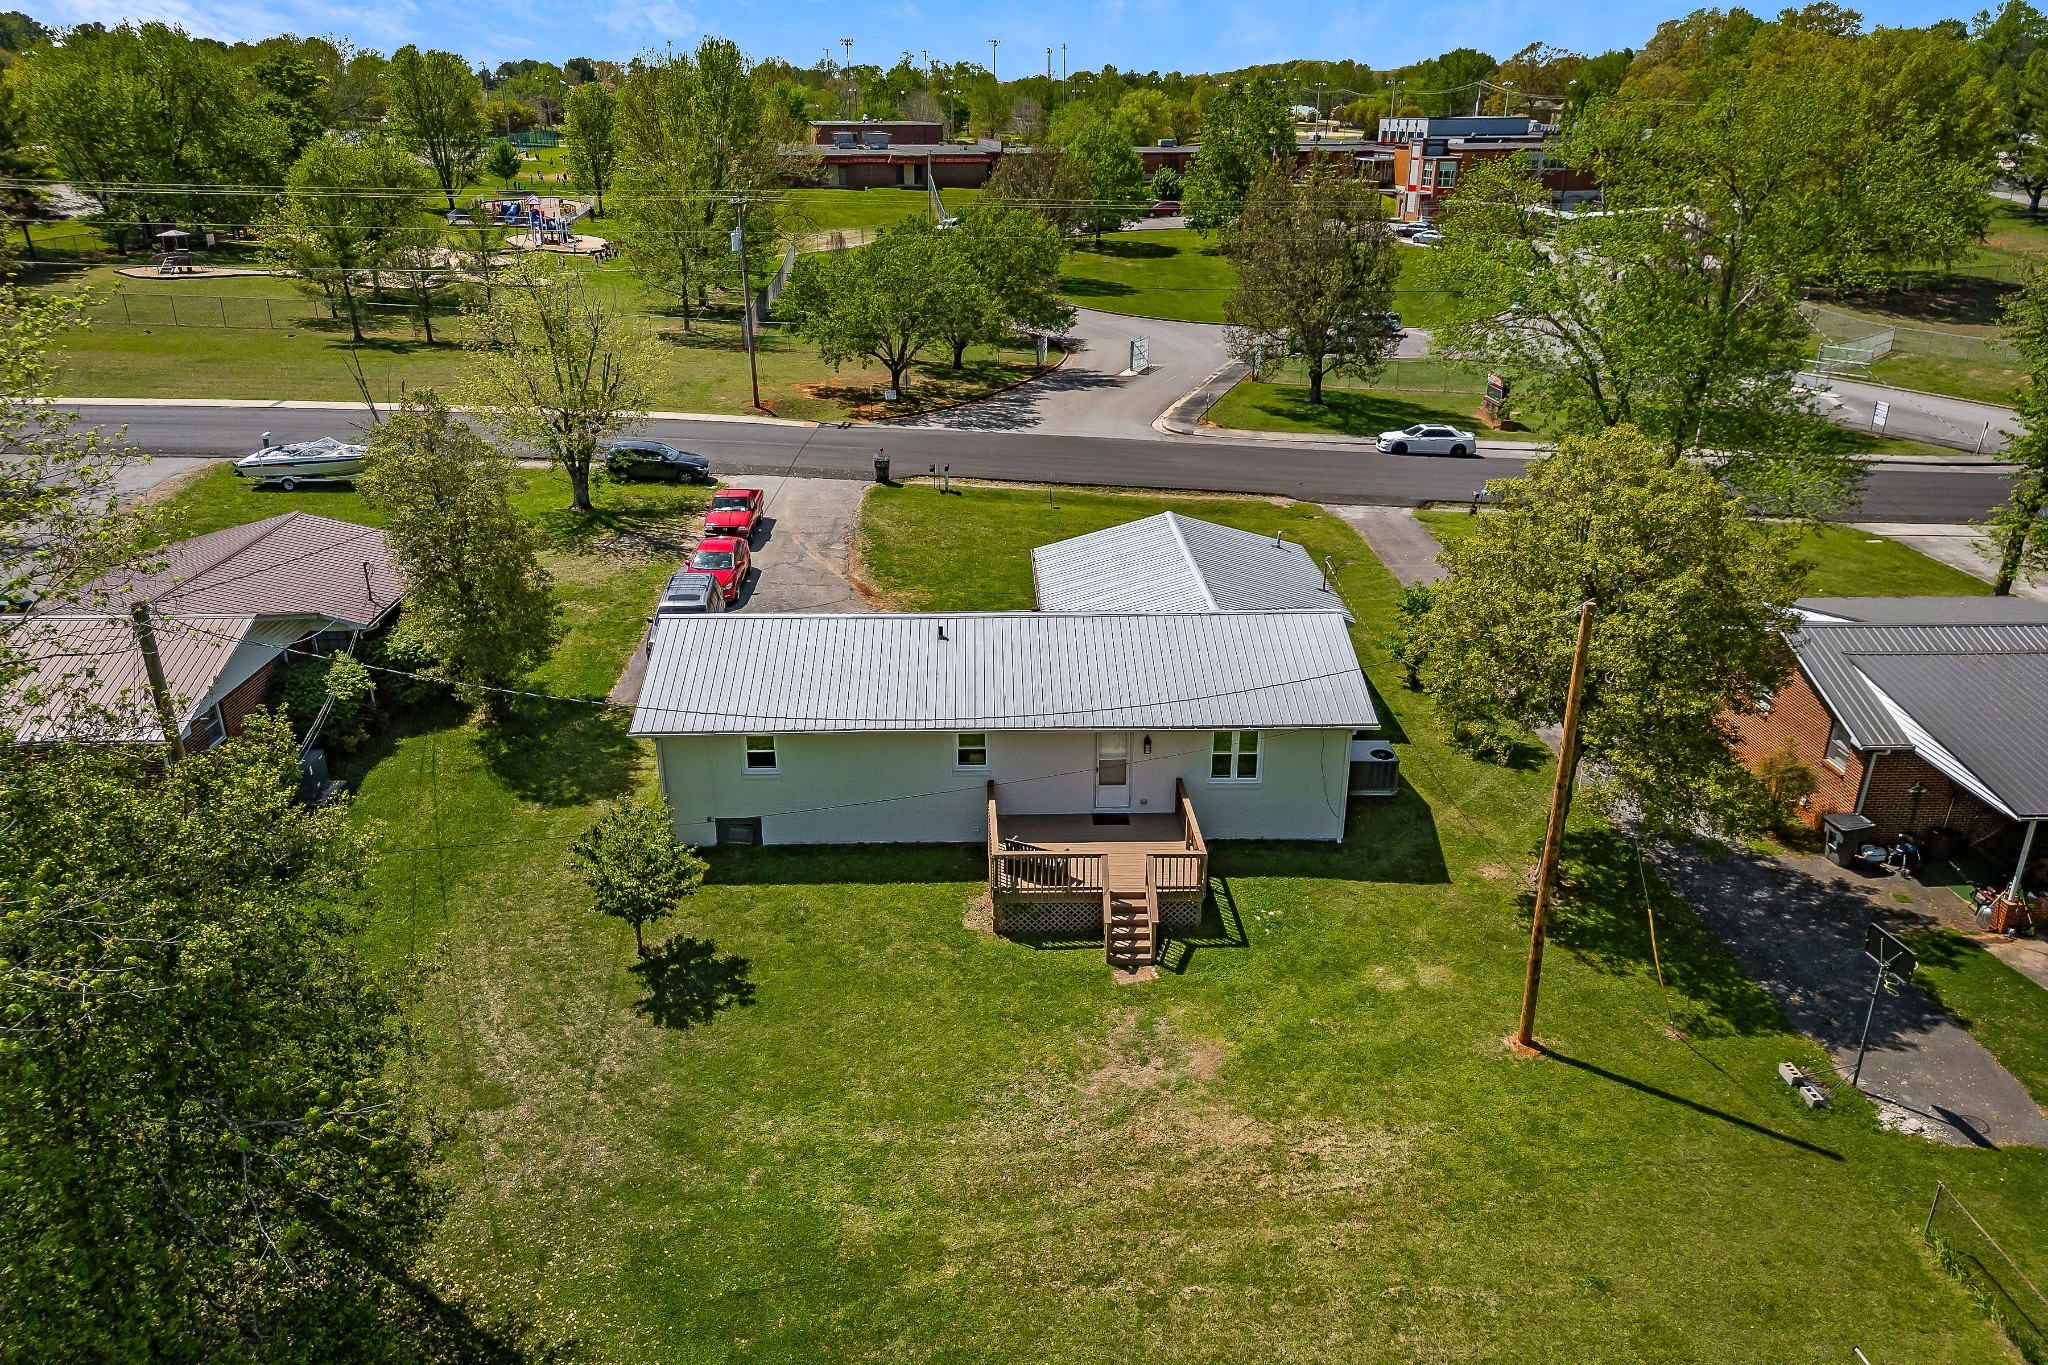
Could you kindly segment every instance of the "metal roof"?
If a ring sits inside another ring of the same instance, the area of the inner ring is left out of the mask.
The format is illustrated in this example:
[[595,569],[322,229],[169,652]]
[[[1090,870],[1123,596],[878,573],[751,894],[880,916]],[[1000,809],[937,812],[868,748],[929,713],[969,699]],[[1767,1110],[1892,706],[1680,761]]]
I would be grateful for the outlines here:
[[1113,613],[719,614],[659,618],[653,628],[648,668],[631,727],[634,735],[967,730],[1226,729],[1366,728],[1379,723],[1342,617],[1334,611],[1202,612]]
[[1922,756],[2018,819],[2048,819],[2048,649],[2039,652],[1990,654],[1969,659],[1963,667],[1954,656],[1897,654],[1859,656],[1854,662]]
[[[23,657],[29,671],[12,689],[7,705],[16,741],[35,743],[60,741],[160,742],[163,737],[131,621],[125,616],[13,617],[0,626],[6,649]],[[211,616],[185,619],[159,616],[154,623],[159,653],[183,730],[208,703],[214,686],[256,625],[254,617]]]
[[1799,599],[1794,610],[1816,624],[1854,624],[1874,626],[1920,626],[2030,624],[2048,625],[2048,603],[2019,598],[1983,595],[1963,597],[1816,597]]
[[382,529],[296,511],[181,541],[153,553],[163,567],[149,572],[118,572],[105,576],[85,592],[88,601],[103,593],[108,606],[123,610],[134,600],[151,600],[160,611],[184,615],[320,615],[347,626],[369,627],[396,606],[404,588],[393,567],[388,542]]
[[1236,611],[1319,609],[1349,613],[1303,546],[1169,511],[1033,549],[1032,566],[1039,608],[1048,612],[1135,611]]
[[[1833,625],[1809,622],[1790,638],[1802,671],[1820,694],[1855,746],[1862,749],[1911,748],[1911,740],[1875,695],[1861,668],[1864,659],[1883,655],[1921,656],[1930,675],[1947,677],[1960,687],[1987,655],[2048,653],[2048,625]],[[2044,760],[2048,760],[2048,730],[2036,736]]]

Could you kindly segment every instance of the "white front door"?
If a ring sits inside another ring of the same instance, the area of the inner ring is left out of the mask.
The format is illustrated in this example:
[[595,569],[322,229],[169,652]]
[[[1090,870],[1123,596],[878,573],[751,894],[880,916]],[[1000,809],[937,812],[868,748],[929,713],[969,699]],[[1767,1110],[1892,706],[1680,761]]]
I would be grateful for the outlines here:
[[1096,735],[1095,809],[1119,812],[1130,808],[1129,764],[1129,735],[1125,732],[1103,732]]

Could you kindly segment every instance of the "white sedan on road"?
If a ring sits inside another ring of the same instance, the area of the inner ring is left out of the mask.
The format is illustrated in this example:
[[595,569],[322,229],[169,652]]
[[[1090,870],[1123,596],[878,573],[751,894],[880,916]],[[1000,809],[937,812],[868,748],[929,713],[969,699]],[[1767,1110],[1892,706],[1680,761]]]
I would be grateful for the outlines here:
[[1421,423],[1399,430],[1383,432],[1377,438],[1377,448],[1381,453],[1401,454],[1441,454],[1462,457],[1475,452],[1477,443],[1474,433],[1446,425]]

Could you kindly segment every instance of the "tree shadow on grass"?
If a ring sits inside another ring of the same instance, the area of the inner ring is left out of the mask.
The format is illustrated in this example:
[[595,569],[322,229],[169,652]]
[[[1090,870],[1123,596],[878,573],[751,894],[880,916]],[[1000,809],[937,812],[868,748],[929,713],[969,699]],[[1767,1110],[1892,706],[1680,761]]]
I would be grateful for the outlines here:
[[1324,841],[1221,841],[1212,845],[1212,866],[1218,873],[1244,877],[1298,877],[1401,884],[1448,884],[1450,879],[1432,809],[1415,789],[1404,781],[1393,798],[1358,798],[1350,801],[1344,842],[1334,845]]
[[635,1003],[635,1009],[664,1027],[682,1029],[710,1022],[722,1009],[753,1004],[755,989],[749,977],[750,960],[732,954],[719,956],[714,942],[678,935],[656,947],[629,968],[647,988],[647,995]]
[[1088,242],[1077,245],[1076,253],[1130,259],[1164,259],[1180,254],[1180,249],[1173,244],[1137,237],[1107,238],[1099,242]]
[[573,806],[622,797],[633,787],[633,774],[641,756],[639,744],[628,735],[630,715],[621,708],[536,703],[537,710],[479,730],[478,748],[491,771],[519,798],[552,807]]
[[1120,282],[1080,276],[1064,275],[1059,280],[1060,293],[1077,298],[1117,297],[1137,294],[1138,290],[1133,286]]
[[[1569,831],[1563,849],[1564,885],[1550,919],[1549,940],[1596,969],[1618,975],[1654,975],[1658,962],[1673,1002],[1674,1025],[1695,1037],[1784,1034],[1793,1031],[1776,1000],[1752,979],[1716,934],[1707,928],[1618,830]],[[1656,936],[1654,961],[1647,905],[1655,909]],[[1520,897],[1523,914],[1533,912],[1533,892]]]

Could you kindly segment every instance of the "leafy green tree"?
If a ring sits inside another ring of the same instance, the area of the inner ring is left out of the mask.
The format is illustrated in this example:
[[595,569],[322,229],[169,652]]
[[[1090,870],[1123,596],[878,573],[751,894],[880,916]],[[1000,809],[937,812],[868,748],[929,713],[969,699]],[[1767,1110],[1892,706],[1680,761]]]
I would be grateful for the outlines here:
[[318,293],[349,319],[353,339],[361,342],[364,292],[377,292],[397,234],[420,221],[434,184],[429,174],[406,150],[384,139],[327,137],[313,144],[286,177],[284,199],[268,226],[264,249],[271,260],[308,290]]
[[[414,398],[376,429],[370,441],[370,458],[356,485],[363,498],[384,517],[394,560],[408,586],[405,614],[395,631],[439,661],[434,673],[462,687],[515,688],[553,649],[561,630],[550,576],[538,560],[535,530],[509,503],[514,474],[512,459],[501,447],[482,438],[430,391]],[[501,697],[470,692],[501,715],[506,708]]]
[[2016,470],[2006,499],[1982,525],[1999,561],[1993,588],[1994,595],[2008,595],[2023,577],[2048,572],[2048,529],[2041,520],[2048,509],[2048,276],[2038,270],[2030,274],[2020,291],[2005,302],[2002,331],[2022,359],[2027,375],[2013,398],[2021,429],[2008,444],[2006,459]]
[[508,141],[496,140],[491,143],[481,168],[487,173],[501,180],[508,192],[523,168],[523,162],[520,152]]
[[1692,462],[1671,462],[1657,444],[1628,426],[1565,440],[1555,454],[1531,463],[1525,477],[1489,483],[1497,507],[1440,556],[1448,571],[1410,635],[1422,679],[1455,741],[1482,752],[1504,755],[1529,729],[1561,720],[1581,602],[1597,608],[1581,723],[1582,749],[1625,805],[1657,829],[1687,829],[1706,822],[1730,830],[1763,828],[1776,816],[1769,794],[1736,758],[1729,720],[1781,685],[1789,669],[1782,635],[1806,568],[1790,555],[1797,528],[1755,520],[1710,471]]
[[1079,231],[1087,213],[1083,203],[1087,190],[1079,166],[1061,147],[1036,148],[1030,156],[1007,156],[1001,159],[984,189],[981,202],[1029,211],[1047,222],[1062,238]]
[[777,304],[777,313],[793,322],[795,335],[816,345],[823,359],[834,364],[858,357],[869,357],[889,372],[891,388],[902,392],[909,368],[926,348],[939,342],[955,327],[971,330],[989,304],[958,252],[949,247],[935,223],[914,219],[884,230],[872,244],[857,251],[814,253],[800,257]]
[[712,289],[740,283],[743,275],[729,239],[737,218],[734,199],[748,199],[746,278],[759,278],[779,254],[783,231],[779,218],[782,160],[770,134],[761,90],[743,53],[726,39],[706,38],[692,54],[665,54],[636,68],[620,91],[621,188],[631,193],[619,212],[619,232],[631,266],[642,283],[682,307],[686,331]]
[[2027,62],[2018,79],[2013,101],[2007,108],[1998,151],[2003,178],[2028,195],[2028,214],[2038,216],[2043,193],[2048,190],[2048,48],[2038,49]]
[[1110,115],[1110,122],[1134,145],[1151,145],[1159,139],[1170,136],[1173,131],[1171,102],[1163,91],[1151,89],[1136,89],[1125,94]]
[[[987,329],[981,339],[1000,342],[1013,332],[1063,334],[1073,326],[1077,311],[1058,294],[1064,245],[1056,229],[1038,215],[982,200],[962,214],[957,224],[944,235],[946,246],[955,252],[979,289]],[[955,370],[963,364],[965,341],[955,340],[965,332],[949,335]]]
[[508,139],[515,134],[529,131],[539,125],[539,116],[531,106],[521,100],[493,95],[485,101],[483,108],[484,124],[491,134]]
[[604,444],[641,420],[650,395],[650,382],[656,361],[653,341],[634,317],[590,293],[581,274],[532,252],[503,274],[486,302],[474,307],[466,339],[474,365],[463,389],[469,404],[483,411],[504,438],[542,454],[570,475],[573,511],[592,513],[590,471]]
[[604,195],[617,174],[620,151],[617,121],[619,98],[606,86],[590,81],[570,89],[565,102],[571,166],[576,188],[593,199],[593,217],[604,217]]
[[1232,354],[1248,362],[1262,356],[1295,358],[1307,369],[1310,402],[1322,404],[1324,376],[1335,373],[1372,378],[1398,346],[1400,333],[1388,320],[1400,267],[1399,253],[1377,185],[1321,158],[1305,175],[1295,179],[1273,167],[1254,180],[1247,207],[1223,235],[1225,249],[1237,272],[1237,285],[1225,302],[1226,337]]
[[261,90],[259,105],[278,120],[287,131],[289,156],[294,160],[323,135],[325,127],[320,75],[309,58],[301,54],[279,50],[267,55],[254,66],[252,73]]
[[486,135],[480,82],[462,57],[436,49],[423,52],[409,43],[392,54],[384,87],[402,139],[428,162],[451,210],[456,206],[456,192],[471,180],[483,156]]
[[592,892],[595,910],[632,925],[639,957],[647,957],[643,926],[671,916],[701,885],[708,868],[695,849],[676,843],[672,810],[659,794],[633,797],[613,806],[575,841],[569,861]]
[[0,1285],[12,1360],[391,1358],[446,1350],[453,1305],[424,1306],[415,1265],[443,1207],[433,1176],[436,1131],[402,1064],[410,1047],[396,994],[354,954],[370,839],[341,805],[311,810],[296,800],[298,750],[285,723],[257,713],[240,736],[168,767],[141,745],[0,748],[0,1022]]
[[1085,205],[1079,228],[1093,233],[1099,246],[1102,232],[1120,230],[1126,220],[1136,216],[1146,190],[1140,159],[1128,137],[1111,121],[1098,119],[1080,131],[1067,152],[1081,186]]
[[1204,109],[1201,141],[1185,180],[1183,200],[1194,226],[1207,232],[1227,228],[1243,210],[1252,182],[1259,174],[1294,153],[1296,143],[1291,113],[1277,90],[1268,81],[1254,80],[1229,83]]

